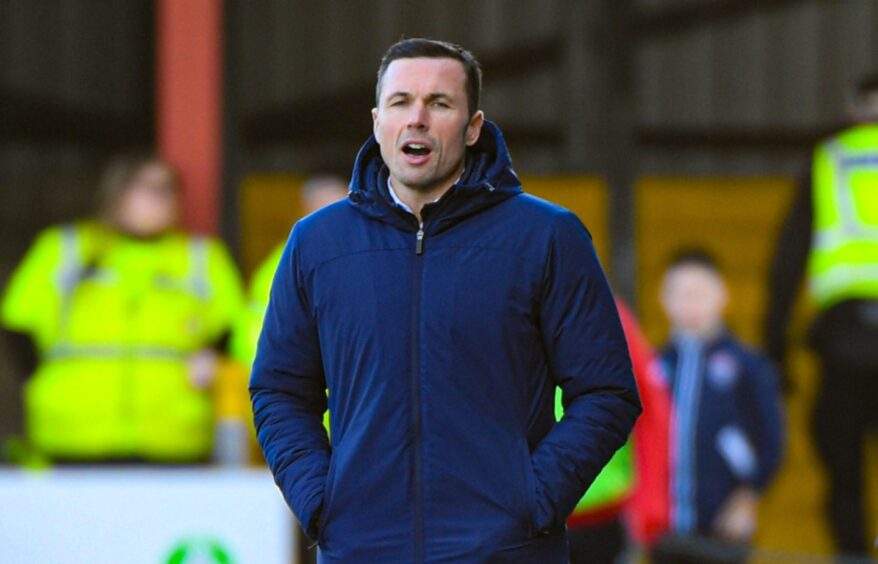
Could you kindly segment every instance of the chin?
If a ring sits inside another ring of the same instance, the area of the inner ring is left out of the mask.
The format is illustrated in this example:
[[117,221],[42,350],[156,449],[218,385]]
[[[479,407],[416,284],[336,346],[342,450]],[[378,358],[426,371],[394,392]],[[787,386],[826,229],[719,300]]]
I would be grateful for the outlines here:
[[433,179],[426,179],[422,177],[415,177],[403,175],[399,175],[395,177],[409,189],[420,192],[427,192],[436,186],[437,182]]

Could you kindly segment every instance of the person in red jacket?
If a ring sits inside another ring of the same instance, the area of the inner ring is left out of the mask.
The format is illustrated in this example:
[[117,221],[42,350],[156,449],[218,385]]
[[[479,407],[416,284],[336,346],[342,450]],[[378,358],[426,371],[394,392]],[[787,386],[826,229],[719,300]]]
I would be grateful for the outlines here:
[[624,552],[629,538],[639,546],[649,547],[668,530],[669,510],[668,467],[668,437],[670,409],[669,396],[654,360],[653,350],[643,334],[634,315],[622,301],[617,299],[616,303],[625,335],[643,407],[643,412],[634,429],[632,443],[619,450],[595,481],[567,521],[571,550],[571,564],[599,564],[615,562]]
[[670,396],[660,372],[653,349],[642,332],[633,314],[621,301],[617,300],[620,317],[628,344],[634,371],[644,410],[633,431],[634,441],[635,483],[628,506],[628,523],[634,541],[645,546],[650,546],[669,529],[669,463],[668,458],[670,407]]

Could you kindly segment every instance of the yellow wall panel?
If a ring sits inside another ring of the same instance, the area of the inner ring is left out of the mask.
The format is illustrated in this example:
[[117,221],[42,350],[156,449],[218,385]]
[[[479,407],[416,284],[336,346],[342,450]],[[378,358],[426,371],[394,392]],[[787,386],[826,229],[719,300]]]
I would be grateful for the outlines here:
[[557,204],[575,213],[585,225],[591,234],[598,254],[604,267],[608,270],[610,255],[608,197],[606,184],[598,176],[574,176],[521,176],[522,185],[525,192]]
[[[296,175],[256,174],[245,178],[241,187],[241,230],[244,268],[248,275],[278,243],[285,240],[291,227],[303,214],[300,194],[304,178]],[[539,197],[556,203],[576,213],[591,232],[598,254],[606,267],[609,256],[609,233],[607,217],[607,193],[605,184],[595,176],[526,176],[521,180],[525,191]]]
[[246,177],[242,183],[240,191],[242,254],[244,272],[248,277],[276,246],[286,240],[290,230],[303,213],[301,197],[301,188],[304,182],[304,177],[296,175],[276,174],[255,174]]
[[715,255],[723,270],[730,290],[730,303],[727,315],[728,324],[741,337],[752,344],[760,343],[762,316],[767,295],[768,274],[778,232],[787,212],[793,191],[793,182],[785,178],[687,178],[647,177],[637,182],[635,200],[635,235],[638,264],[638,303],[644,330],[654,343],[664,342],[669,329],[660,307],[658,296],[662,274],[668,260],[678,250],[685,247],[700,247]]

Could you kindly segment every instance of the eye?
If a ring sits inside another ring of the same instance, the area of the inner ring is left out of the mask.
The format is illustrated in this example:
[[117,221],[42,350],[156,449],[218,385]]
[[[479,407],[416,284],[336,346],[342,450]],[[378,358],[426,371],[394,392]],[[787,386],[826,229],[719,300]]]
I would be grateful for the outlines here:
[[439,107],[442,108],[447,108],[451,107],[445,102],[441,101],[436,101],[435,100],[434,105]]

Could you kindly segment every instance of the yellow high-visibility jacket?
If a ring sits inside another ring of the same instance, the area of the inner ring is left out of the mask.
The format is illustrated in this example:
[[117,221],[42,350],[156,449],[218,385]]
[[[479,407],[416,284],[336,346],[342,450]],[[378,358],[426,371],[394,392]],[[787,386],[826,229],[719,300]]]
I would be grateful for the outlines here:
[[865,124],[848,129],[817,147],[813,163],[813,188],[814,228],[812,248],[808,268],[810,286],[819,306],[825,308],[845,299],[878,299],[878,124]]
[[[230,351],[233,357],[246,367],[249,372],[256,354],[257,343],[261,332],[264,317],[268,306],[274,275],[280,263],[285,244],[279,244],[257,268],[251,278],[248,291],[248,303],[236,322],[230,343]],[[330,433],[329,420],[329,414],[327,410],[324,414],[324,426]]]
[[256,348],[266,310],[268,305],[272,282],[276,270],[280,262],[284,247],[282,243],[275,248],[265,260],[261,263],[253,274],[250,281],[247,299],[247,306],[237,320],[230,344],[230,351],[233,357],[249,368],[252,364],[256,354]]
[[209,392],[192,385],[187,364],[190,355],[212,344],[229,330],[242,306],[240,277],[224,246],[216,240],[173,232],[155,239],[140,240],[127,237],[96,222],[86,221],[47,229],[41,233],[13,275],[0,304],[0,321],[9,329],[31,335],[40,355],[36,372],[25,386],[24,406],[27,435],[34,446],[51,457],[74,459],[139,458],[160,461],[192,461],[205,458],[211,450],[214,420]]

